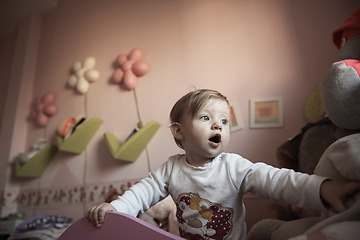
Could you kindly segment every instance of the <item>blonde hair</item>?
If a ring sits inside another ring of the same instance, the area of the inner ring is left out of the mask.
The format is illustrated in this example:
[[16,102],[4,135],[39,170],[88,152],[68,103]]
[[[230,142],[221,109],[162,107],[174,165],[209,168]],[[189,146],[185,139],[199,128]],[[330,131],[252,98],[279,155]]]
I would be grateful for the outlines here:
[[[219,92],[214,90],[206,89],[200,89],[189,92],[185,95],[176,102],[172,109],[170,113],[170,121],[171,125],[174,123],[181,123],[183,116],[186,116],[186,114],[191,114],[191,117],[194,117],[201,107],[209,100],[213,98],[223,100],[229,104],[227,98]],[[174,138],[177,145],[182,148],[181,140]]]

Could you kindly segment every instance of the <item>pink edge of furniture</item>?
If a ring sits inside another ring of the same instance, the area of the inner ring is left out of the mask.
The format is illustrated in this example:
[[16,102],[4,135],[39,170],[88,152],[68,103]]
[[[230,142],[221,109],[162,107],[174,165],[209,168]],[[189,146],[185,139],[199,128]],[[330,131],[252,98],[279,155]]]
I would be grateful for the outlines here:
[[100,228],[94,227],[85,217],[72,224],[60,237],[58,240],[80,240],[78,239],[95,240],[104,239],[108,240],[135,239],[144,239],[167,240],[171,239],[178,240],[184,240],[181,238],[168,232],[163,230],[135,217],[126,214],[120,213],[110,212],[105,215],[105,219],[103,223]]

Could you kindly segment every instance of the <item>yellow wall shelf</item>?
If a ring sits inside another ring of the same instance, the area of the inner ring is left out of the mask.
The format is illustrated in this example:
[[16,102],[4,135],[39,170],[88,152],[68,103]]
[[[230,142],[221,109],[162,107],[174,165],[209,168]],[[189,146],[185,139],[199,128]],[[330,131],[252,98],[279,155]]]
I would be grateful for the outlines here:
[[108,132],[104,133],[104,138],[107,145],[112,155],[115,159],[122,160],[130,162],[134,162],[138,157],[152,138],[160,127],[161,125],[155,121],[151,121],[143,127],[128,139],[125,143],[121,143],[113,134]]
[[52,158],[56,152],[57,151],[57,147],[53,145],[47,145],[42,149],[33,157],[30,159],[24,164],[16,163],[16,176],[19,177],[40,177]]
[[103,120],[97,118],[93,118],[91,119],[90,119],[84,123],[79,127],[78,127],[76,131],[64,141],[62,137],[58,135],[57,134],[57,138],[58,146],[59,150],[67,152],[76,153],[78,154],[83,152],[88,144],[95,134],[100,127],[103,122]]

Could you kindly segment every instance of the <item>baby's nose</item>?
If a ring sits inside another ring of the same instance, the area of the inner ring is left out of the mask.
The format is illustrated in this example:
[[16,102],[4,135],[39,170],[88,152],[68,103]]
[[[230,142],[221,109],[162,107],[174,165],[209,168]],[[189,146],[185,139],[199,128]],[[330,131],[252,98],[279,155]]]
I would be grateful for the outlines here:
[[212,125],[212,129],[215,130],[220,130],[221,132],[222,128],[222,127],[220,123],[216,122]]

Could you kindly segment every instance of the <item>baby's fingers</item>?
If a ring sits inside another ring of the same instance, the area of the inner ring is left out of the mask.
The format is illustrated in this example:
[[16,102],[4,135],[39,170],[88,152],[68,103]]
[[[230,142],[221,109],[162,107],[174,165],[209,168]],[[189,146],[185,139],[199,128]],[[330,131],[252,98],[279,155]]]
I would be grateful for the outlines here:
[[100,226],[103,221],[99,221],[99,217],[101,220],[101,215],[100,217],[98,216],[102,214],[99,212],[103,205],[104,204],[100,204],[95,206],[94,206],[88,209],[86,216],[88,220],[89,221],[96,227],[100,227]]
[[96,210],[97,214],[97,219],[95,215],[94,218],[95,220],[96,218],[96,223],[97,225],[95,226],[100,227],[103,222],[104,222],[104,219],[106,212],[110,211],[105,207],[107,206],[101,206],[98,210],[97,212]]
[[358,181],[345,181],[344,188],[344,197],[346,197],[346,196],[354,193],[358,190],[360,189],[360,182]]
[[98,206],[95,206],[91,208],[90,207],[88,215],[88,219],[95,227],[99,227],[100,225],[98,219]]
[[344,205],[345,199],[348,195],[350,195],[354,193],[358,190],[360,189],[360,182],[356,181],[342,180],[343,186],[343,192],[339,197],[341,198],[335,200],[332,205],[338,213],[345,211],[346,209]]
[[106,203],[101,204],[97,205],[92,213],[92,222],[95,227],[100,227],[104,220],[105,213],[107,212],[106,205]]
[[95,207],[94,205],[93,207],[89,208],[86,213],[86,217],[89,222],[93,221],[92,220],[91,218],[92,216],[92,212]]
[[339,198],[334,198],[332,202],[330,202],[330,203],[337,213],[340,213],[345,211],[346,209],[344,205],[342,200]]
[[93,212],[92,213],[93,223],[95,227],[100,227],[101,225],[104,221],[105,215],[107,212],[112,212],[117,210],[110,204],[108,203],[103,203],[98,205],[97,205]]
[[[326,200],[338,213],[342,212],[346,210],[346,208],[344,204],[346,197],[350,195],[355,193],[356,191],[360,189],[360,182],[358,181],[344,180],[336,180],[334,181],[329,181],[323,182],[328,185],[327,186],[327,187],[323,189],[327,191],[324,192],[326,199]],[[329,184],[330,182],[331,186]]]

